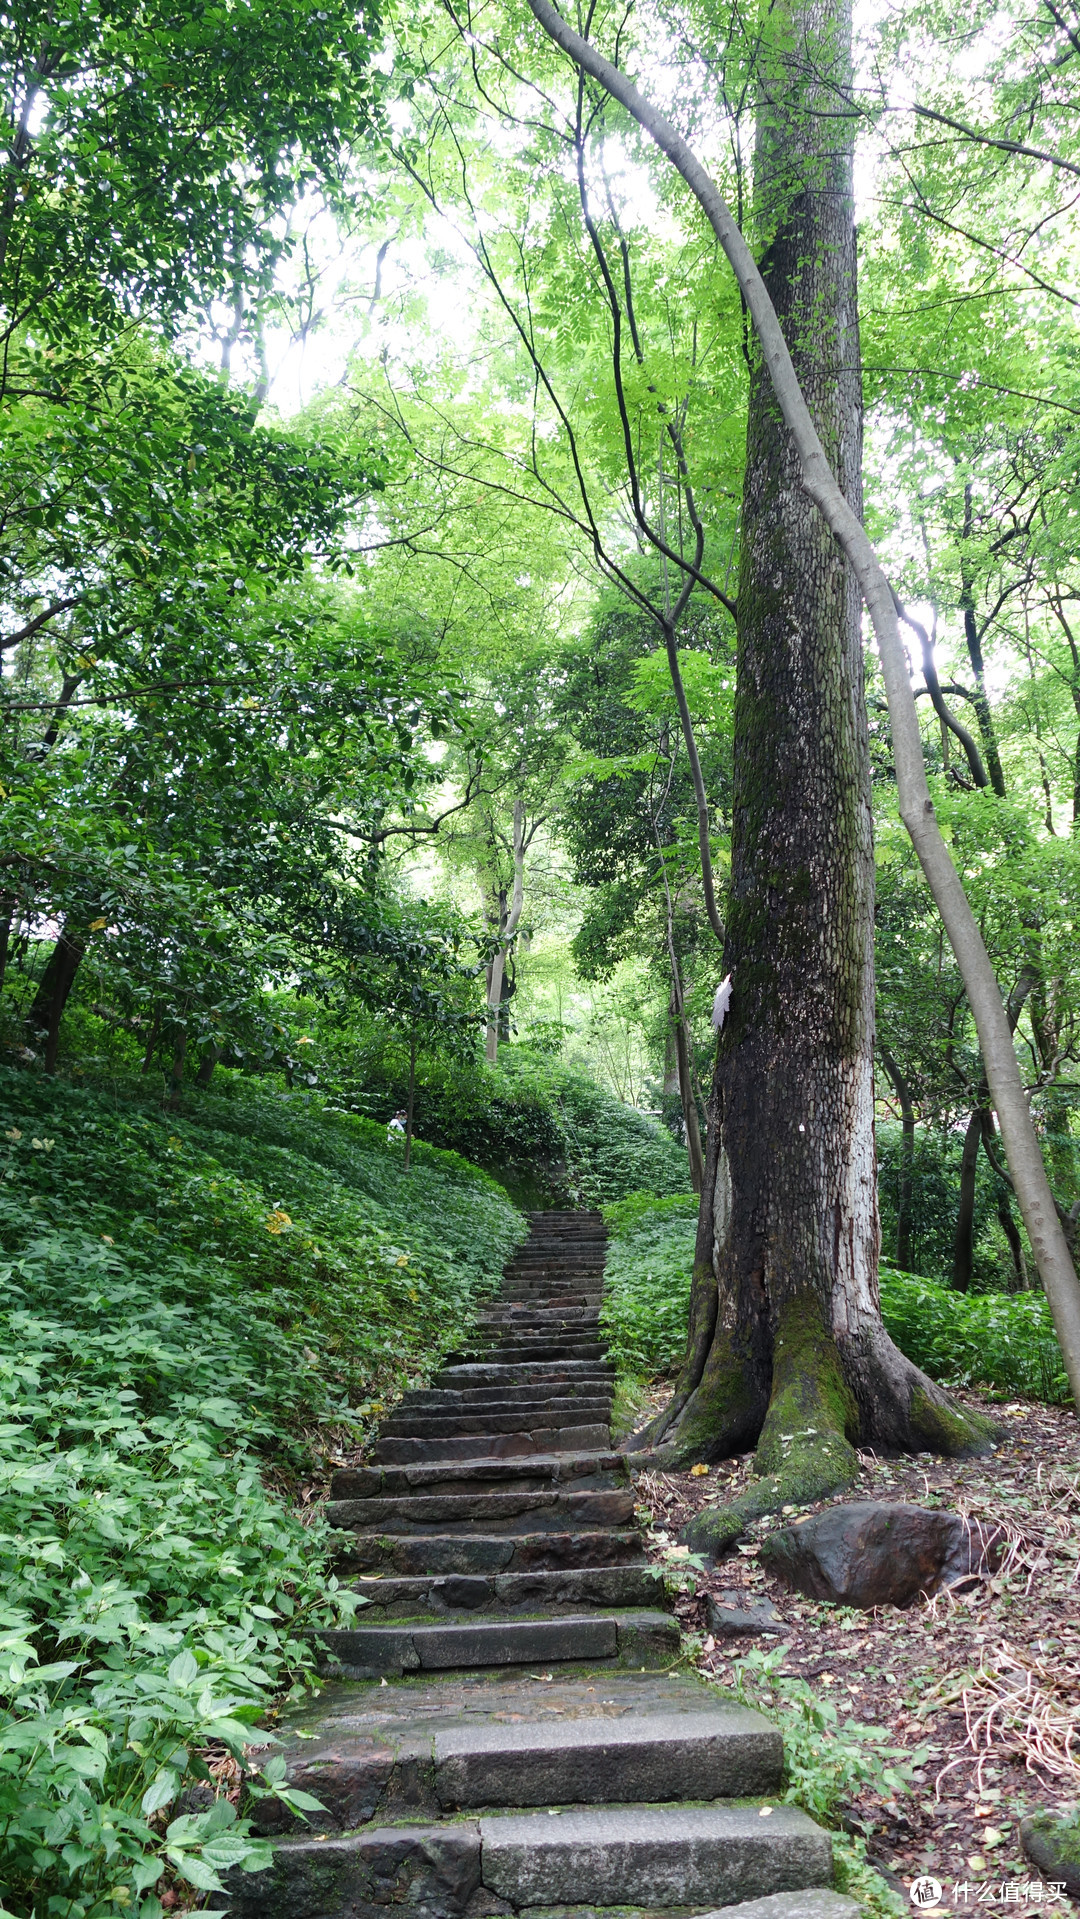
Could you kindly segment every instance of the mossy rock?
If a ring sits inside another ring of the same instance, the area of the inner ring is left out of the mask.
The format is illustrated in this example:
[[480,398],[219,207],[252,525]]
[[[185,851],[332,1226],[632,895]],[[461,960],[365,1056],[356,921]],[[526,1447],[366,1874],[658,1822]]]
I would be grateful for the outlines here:
[[1046,1881],[1063,1884],[1068,1895],[1073,1898],[1080,1898],[1080,1806],[1065,1813],[1039,1812],[1022,1819],[1020,1827],[1021,1842],[1025,1853]]

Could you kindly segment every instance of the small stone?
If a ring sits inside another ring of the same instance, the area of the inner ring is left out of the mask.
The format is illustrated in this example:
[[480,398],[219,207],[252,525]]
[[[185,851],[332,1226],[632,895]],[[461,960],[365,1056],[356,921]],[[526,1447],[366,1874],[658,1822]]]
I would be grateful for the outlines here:
[[708,1631],[715,1639],[762,1634],[782,1635],[785,1630],[784,1623],[770,1602],[763,1600],[746,1606],[738,1594],[729,1592],[721,1595],[719,1599],[712,1595],[706,1596],[706,1616]]

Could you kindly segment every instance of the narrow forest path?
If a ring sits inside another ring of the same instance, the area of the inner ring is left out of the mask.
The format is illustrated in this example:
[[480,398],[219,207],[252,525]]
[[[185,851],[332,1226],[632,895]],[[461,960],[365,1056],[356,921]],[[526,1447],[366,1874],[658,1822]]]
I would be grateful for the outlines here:
[[721,1906],[748,1919],[855,1919],[855,1903],[831,1893],[831,1840],[802,1813],[764,1799],[781,1784],[781,1735],[760,1716],[721,1700],[698,1676],[677,1670],[680,1633],[647,1566],[625,1462],[609,1445],[613,1372],[598,1332],[606,1236],[598,1213],[535,1213],[529,1236],[507,1266],[502,1295],[482,1318],[476,1350],[448,1362],[429,1389],[408,1394],[383,1427],[370,1465],[336,1473],[330,1517],[352,1536],[341,1563],[370,1604],[355,1628],[325,1635],[334,1676],[320,1697],[281,1728],[290,1780],[324,1805],[305,1828],[273,1800],[259,1804],[262,1828],[284,1833],[271,1873],[237,1877],[229,1906],[238,1919],[370,1919],[387,1906],[428,1919],[479,1919],[482,1914],[702,1913]]

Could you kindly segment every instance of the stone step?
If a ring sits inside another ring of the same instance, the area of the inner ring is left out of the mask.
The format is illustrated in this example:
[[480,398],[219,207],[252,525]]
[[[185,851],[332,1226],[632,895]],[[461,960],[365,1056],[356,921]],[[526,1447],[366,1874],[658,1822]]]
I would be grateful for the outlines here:
[[331,1480],[332,1503],[414,1495],[427,1489],[449,1495],[491,1491],[530,1492],[544,1486],[566,1490],[617,1490],[627,1486],[626,1457],[609,1451],[591,1453],[538,1455],[515,1461],[428,1462],[404,1467],[387,1465],[337,1468]]
[[637,1565],[641,1552],[640,1534],[636,1530],[572,1531],[545,1530],[515,1534],[482,1532],[470,1529],[455,1533],[419,1532],[406,1536],[383,1532],[356,1532],[350,1543],[335,1554],[338,1567],[350,1573],[407,1576],[462,1574],[518,1574]]
[[513,1608],[561,1607],[576,1610],[584,1606],[647,1608],[657,1605],[659,1586],[648,1563],[639,1555],[640,1562],[614,1566],[594,1565],[556,1570],[500,1573],[365,1577],[350,1580],[351,1589],[367,1600],[372,1611],[364,1613],[365,1622],[375,1612],[458,1612],[497,1611]]
[[635,1493],[627,1488],[596,1492],[549,1490],[541,1487],[529,1492],[491,1492],[462,1495],[423,1493],[401,1497],[329,1502],[325,1513],[331,1525],[349,1530],[356,1528],[406,1534],[471,1531],[512,1534],[541,1531],[597,1530],[633,1526]]
[[569,1334],[595,1333],[599,1323],[599,1311],[589,1306],[537,1308],[523,1302],[519,1307],[508,1305],[496,1312],[478,1315],[477,1324],[482,1330],[513,1331],[523,1335],[565,1331]]
[[485,1419],[490,1415],[548,1413],[577,1413],[606,1410],[613,1397],[613,1388],[584,1393],[537,1394],[524,1389],[510,1393],[492,1389],[481,1389],[474,1393],[447,1393],[436,1396],[408,1394],[398,1404],[381,1430],[402,1418],[433,1419],[439,1417]]
[[[560,1681],[554,1709],[535,1695],[530,1700],[502,1675],[487,1682],[485,1706],[462,1715],[451,1681],[429,1681],[415,1695],[418,1710],[411,1719],[395,1716],[393,1699],[375,1723],[348,1710],[348,1687],[332,1683],[326,1692],[330,1710],[310,1709],[282,1725],[281,1743],[289,1785],[321,1799],[324,1810],[310,1814],[314,1831],[341,1832],[386,1819],[402,1806],[429,1820],[489,1807],[707,1800],[779,1791],[784,1758],[780,1734],[756,1712],[731,1704],[687,1699],[676,1686],[672,1702],[644,1700],[645,1711],[628,1710],[618,1694],[628,1680],[611,1672],[599,1674],[617,1695],[603,1703],[620,1711],[598,1711],[596,1687],[586,1695],[580,1680]],[[253,1806],[253,1824],[261,1832],[299,1831],[303,1823],[277,1801],[264,1799]],[[438,1717],[430,1712],[436,1690],[449,1694]]]
[[594,1447],[598,1450],[610,1446],[610,1431],[607,1422],[564,1427],[546,1426],[535,1431],[479,1432],[441,1438],[399,1437],[386,1436],[378,1441],[373,1453],[374,1462],[403,1463],[414,1461],[517,1457],[565,1450],[575,1452]]
[[504,1365],[545,1360],[603,1361],[607,1354],[607,1343],[591,1338],[550,1339],[545,1335],[537,1335],[534,1339],[516,1334],[477,1344],[478,1360]]
[[860,1909],[854,1899],[825,1889],[810,1889],[775,1894],[724,1908],[722,1912],[714,1912],[704,1915],[702,1919],[859,1919]]
[[479,1820],[483,1885],[517,1909],[570,1902],[614,1906],[628,1903],[691,1904],[707,1898],[725,1905],[745,1896],[831,1883],[832,1840],[803,1813],[779,1805],[764,1819],[756,1808],[636,1806],[598,1810],[578,1809],[536,1814],[491,1814]]
[[[445,1438],[478,1433],[490,1434],[519,1431],[534,1432],[546,1427],[557,1427],[575,1423],[602,1424],[600,1415],[607,1411],[607,1403],[601,1400],[573,1401],[557,1400],[516,1408],[504,1400],[498,1407],[457,1411],[436,1408],[415,1410],[402,1404],[379,1428],[382,1437]],[[585,1413],[595,1415],[586,1421]]]
[[613,1384],[615,1369],[612,1361],[585,1361],[563,1360],[557,1367],[548,1362],[539,1361],[496,1364],[490,1361],[463,1360],[440,1371],[435,1382],[438,1387],[501,1386],[504,1390],[517,1386],[534,1387],[547,1383],[559,1390],[566,1384],[594,1384],[606,1386]]
[[644,1668],[663,1666],[679,1657],[680,1633],[676,1620],[665,1612],[643,1610],[509,1619],[483,1617],[467,1621],[382,1623],[323,1632],[317,1635],[322,1660],[332,1676],[355,1679],[406,1673],[578,1663],[601,1664],[610,1662]]
[[[809,1887],[828,1887],[832,1874],[831,1840],[805,1814],[780,1805],[765,1819],[753,1808],[675,1804],[517,1813],[493,1812],[458,1821],[365,1828],[357,1832],[287,1836],[275,1849],[272,1868],[260,1874],[229,1873],[229,1909],[236,1919],[305,1919],[346,1919],[387,1908],[445,1919],[463,1919],[471,1903],[472,1912],[508,1909],[657,1906],[671,1908],[731,1907],[748,1896],[800,1893]],[[782,1919],[776,1906],[766,1919]]]

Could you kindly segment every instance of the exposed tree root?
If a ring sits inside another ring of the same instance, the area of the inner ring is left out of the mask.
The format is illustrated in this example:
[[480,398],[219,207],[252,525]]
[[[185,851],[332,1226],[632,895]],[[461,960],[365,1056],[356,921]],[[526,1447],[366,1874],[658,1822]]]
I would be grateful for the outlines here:
[[751,1521],[789,1506],[802,1507],[845,1490],[858,1476],[857,1442],[884,1451],[929,1451],[959,1458],[988,1451],[997,1433],[991,1422],[965,1410],[907,1360],[881,1330],[861,1341],[838,1342],[824,1331],[816,1305],[799,1299],[784,1310],[773,1348],[770,1389],[766,1397],[760,1354],[731,1335],[717,1332],[699,1384],[659,1447],[630,1451],[631,1464],[668,1471],[700,1461],[709,1463],[747,1450],[755,1444],[755,1478],[737,1499],[697,1515],[681,1536],[686,1543],[717,1558],[730,1549]]

